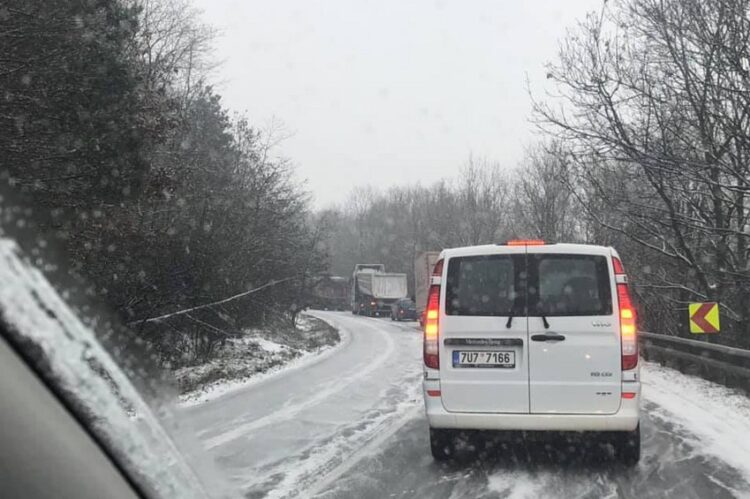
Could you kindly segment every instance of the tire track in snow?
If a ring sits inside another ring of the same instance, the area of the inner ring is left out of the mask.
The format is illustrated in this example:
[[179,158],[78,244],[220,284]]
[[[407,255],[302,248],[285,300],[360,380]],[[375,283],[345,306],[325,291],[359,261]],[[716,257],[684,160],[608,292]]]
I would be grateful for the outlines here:
[[[273,490],[269,491],[267,497],[274,498],[296,497],[304,491],[304,497],[312,497],[323,492],[329,486],[363,459],[376,452],[390,438],[407,423],[418,417],[423,404],[419,396],[421,386],[416,379],[412,388],[392,412],[383,413],[379,417],[366,421],[367,426],[352,436],[338,437],[316,448],[314,453],[301,462],[295,462],[288,465],[284,476],[280,482],[275,484]],[[320,445],[317,441],[314,445]]]
[[421,400],[419,403],[409,410],[405,412],[393,422],[383,428],[378,427],[373,429],[370,433],[370,438],[365,440],[361,446],[349,455],[338,464],[312,483],[306,490],[311,497],[315,496],[322,492],[344,474],[355,466],[359,461],[375,452],[389,439],[406,424],[413,419],[419,416],[421,409]]
[[[321,403],[331,396],[343,390],[359,380],[369,375],[383,364],[392,354],[396,345],[390,334],[372,324],[357,322],[358,327],[364,326],[378,334],[384,342],[385,346],[379,355],[362,369],[358,369],[351,375],[343,375],[326,384],[324,388],[319,391],[313,396],[301,402],[284,406],[278,410],[254,420],[235,426],[231,429],[207,440],[205,444],[207,449],[213,449],[219,446],[226,444],[251,432],[272,424],[291,419],[303,411]],[[351,331],[347,331],[353,339]]]

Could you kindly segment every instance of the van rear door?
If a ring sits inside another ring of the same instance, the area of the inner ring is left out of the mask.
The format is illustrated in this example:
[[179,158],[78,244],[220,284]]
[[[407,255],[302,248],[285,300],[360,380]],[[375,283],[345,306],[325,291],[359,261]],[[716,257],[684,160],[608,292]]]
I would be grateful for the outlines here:
[[447,411],[491,413],[529,413],[526,296],[525,247],[497,247],[492,254],[482,254],[450,257],[446,259],[446,267],[442,281],[442,313],[440,317],[440,381],[443,405]]
[[562,245],[528,247],[529,293],[529,395],[531,413],[612,414],[619,410],[621,393],[621,356],[618,318],[616,314],[615,285],[610,255],[607,248],[602,248],[600,253],[590,248],[561,248]]

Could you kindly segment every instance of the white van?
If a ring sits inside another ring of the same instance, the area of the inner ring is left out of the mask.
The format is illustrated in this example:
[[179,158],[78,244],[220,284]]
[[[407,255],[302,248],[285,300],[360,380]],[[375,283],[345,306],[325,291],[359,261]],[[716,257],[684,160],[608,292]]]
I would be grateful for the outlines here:
[[640,385],[635,311],[629,293],[627,279],[617,252],[609,247],[575,244],[553,244],[524,240],[505,243],[443,250],[434,269],[424,322],[424,397],[433,456],[440,461],[453,456],[456,430],[582,431],[605,432],[612,438],[617,458],[632,466],[640,458],[640,436],[639,423]]

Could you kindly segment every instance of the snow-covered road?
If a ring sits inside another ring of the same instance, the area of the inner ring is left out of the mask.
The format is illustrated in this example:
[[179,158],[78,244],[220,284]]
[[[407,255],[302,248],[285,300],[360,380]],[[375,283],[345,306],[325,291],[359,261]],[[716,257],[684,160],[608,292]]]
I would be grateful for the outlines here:
[[672,497],[689,498],[750,497],[750,401],[732,390],[652,364],[644,365],[643,457],[639,466],[630,470],[602,460],[594,454],[566,453],[566,447],[538,443],[510,450],[510,455],[489,456],[451,464],[436,464],[430,456],[420,391],[421,361],[421,337],[412,325],[333,312],[314,313],[341,330],[343,344],[329,354],[216,399],[184,410],[187,422],[227,476],[238,497],[317,497],[332,498],[367,497],[504,497]]

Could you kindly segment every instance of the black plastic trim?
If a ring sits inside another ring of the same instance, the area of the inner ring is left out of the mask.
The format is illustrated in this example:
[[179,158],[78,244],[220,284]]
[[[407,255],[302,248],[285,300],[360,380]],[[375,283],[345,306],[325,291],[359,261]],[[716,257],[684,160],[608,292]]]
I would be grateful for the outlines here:
[[523,346],[523,340],[520,338],[448,338],[444,340],[444,346]]

